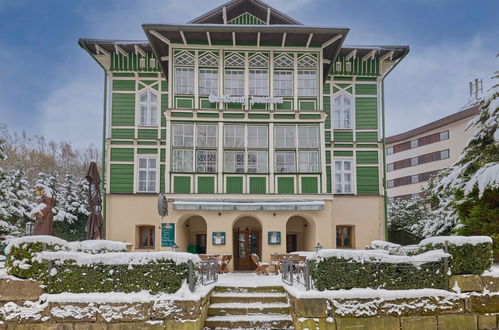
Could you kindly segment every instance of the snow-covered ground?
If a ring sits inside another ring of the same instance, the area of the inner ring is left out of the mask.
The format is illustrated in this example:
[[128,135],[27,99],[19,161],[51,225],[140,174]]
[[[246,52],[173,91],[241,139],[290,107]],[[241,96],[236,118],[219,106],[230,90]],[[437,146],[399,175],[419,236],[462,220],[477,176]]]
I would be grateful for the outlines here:
[[227,273],[219,275],[218,281],[217,285],[222,286],[229,286],[250,287],[273,286],[282,286],[281,275],[257,275],[254,273]]

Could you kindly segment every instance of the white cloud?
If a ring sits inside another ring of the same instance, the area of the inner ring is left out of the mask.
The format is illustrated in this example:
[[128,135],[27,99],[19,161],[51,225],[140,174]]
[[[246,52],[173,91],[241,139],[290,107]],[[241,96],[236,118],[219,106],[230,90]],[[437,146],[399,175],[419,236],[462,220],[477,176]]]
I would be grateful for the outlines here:
[[411,50],[410,54],[399,64],[385,81],[386,113],[387,136],[399,133],[425,124],[460,110],[469,101],[468,82],[476,78],[483,78],[484,90],[491,85],[490,77],[497,68],[498,64],[494,50],[486,47],[496,38],[493,34],[489,36],[478,36],[467,42],[463,43],[434,45],[421,49],[416,48]]

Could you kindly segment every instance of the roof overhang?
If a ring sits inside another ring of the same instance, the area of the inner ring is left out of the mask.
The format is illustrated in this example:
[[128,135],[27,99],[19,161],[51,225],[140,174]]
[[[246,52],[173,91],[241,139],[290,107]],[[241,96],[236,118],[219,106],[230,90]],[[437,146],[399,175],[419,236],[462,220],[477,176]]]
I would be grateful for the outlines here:
[[306,49],[322,49],[325,61],[323,70],[325,78],[329,73],[334,61],[338,54],[349,30],[348,28],[310,27],[298,25],[272,25],[200,24],[175,25],[153,24],[144,24],[142,26],[153,50],[158,59],[168,59],[169,48],[173,44],[182,45],[197,45],[201,44],[212,45],[225,45],[229,47],[242,47],[250,45],[258,47],[275,47],[284,49],[291,46],[302,47]]
[[244,211],[292,211],[296,210],[303,211],[316,211],[323,210],[325,203],[323,200],[254,200],[220,199],[201,199],[197,200],[191,199],[173,199],[173,210],[190,211],[198,210],[213,211],[227,211],[231,210]]

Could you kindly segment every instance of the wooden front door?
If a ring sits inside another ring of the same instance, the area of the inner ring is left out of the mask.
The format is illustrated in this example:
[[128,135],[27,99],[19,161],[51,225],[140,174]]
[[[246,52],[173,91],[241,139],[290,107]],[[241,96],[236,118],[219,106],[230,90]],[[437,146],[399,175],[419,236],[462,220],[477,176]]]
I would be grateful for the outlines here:
[[286,237],[286,252],[289,253],[297,251],[297,234],[287,234]]
[[243,230],[237,229],[234,232],[234,244],[235,266],[235,270],[252,270],[256,268],[256,266],[253,262],[251,258],[251,254],[257,254],[261,260],[262,256],[261,255],[261,230],[255,229],[247,229]]
[[205,234],[196,234],[196,239],[197,253],[202,254],[206,254],[206,245],[207,235]]

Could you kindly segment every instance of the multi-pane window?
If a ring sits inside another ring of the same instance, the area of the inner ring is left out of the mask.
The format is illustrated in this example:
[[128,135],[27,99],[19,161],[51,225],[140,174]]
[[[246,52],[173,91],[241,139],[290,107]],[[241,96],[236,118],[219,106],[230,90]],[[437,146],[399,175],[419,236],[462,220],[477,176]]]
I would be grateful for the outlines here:
[[279,97],[286,97],[293,96],[293,71],[274,71],[274,86],[273,84],[274,92],[274,96]]
[[347,129],[352,128],[352,118],[353,108],[351,95],[344,93],[338,95],[334,98],[333,105],[333,114],[334,112],[333,121],[333,127],[336,129]]
[[335,160],[334,163],[334,173],[335,189],[335,193],[340,194],[347,194],[352,193],[352,162],[349,160]]
[[139,169],[138,170],[138,192],[156,192],[157,163],[156,158],[146,157],[140,157],[138,160]]
[[268,146],[268,127],[266,126],[259,126],[249,125],[251,126],[247,126],[248,134],[248,143],[247,141],[248,148],[267,148]]
[[449,149],[445,149],[447,150],[442,150],[440,153],[440,159],[445,159],[449,158]]
[[153,226],[140,226],[138,227],[139,235],[139,241],[138,248],[143,249],[154,249],[154,237],[155,227]]
[[238,96],[240,95],[244,95],[244,70],[225,70],[225,83],[224,90],[226,95],[234,95]]
[[440,140],[445,140],[449,139],[449,131],[443,131],[445,132],[441,132],[440,135]]
[[199,94],[202,95],[218,94],[218,69],[199,69]]
[[244,126],[242,125],[225,125],[224,128],[224,147],[227,148],[244,148]]
[[250,173],[264,173],[268,172],[268,152],[266,151],[248,151],[247,155],[248,161],[248,165],[247,172]]
[[353,226],[336,226],[336,248],[353,248],[353,239],[354,231]]
[[319,144],[318,139],[319,136],[318,131],[318,126],[298,126],[298,147],[301,148],[318,148]]
[[173,151],[173,155],[172,168],[173,172],[192,172],[193,168],[193,150],[183,149],[174,149]]
[[298,96],[309,97],[317,97],[317,70],[298,70]]
[[245,152],[243,151],[225,151],[224,154],[224,170],[225,172],[236,173],[244,173],[245,169]]
[[250,69],[249,72],[249,94],[259,96],[269,96],[268,70],[262,69]]
[[213,147],[217,147],[217,126],[213,125],[197,125],[196,130],[196,147],[206,147],[210,148]]
[[295,163],[296,165],[295,156],[295,151],[276,151],[276,172],[279,173],[294,173],[296,172],[296,168]]
[[196,172],[203,173],[215,173],[217,170],[216,162],[217,158],[216,156],[217,152],[216,150],[197,150],[196,153]]
[[192,124],[174,124],[173,127],[173,146],[176,147],[193,147],[194,127]]
[[275,127],[276,133],[276,148],[295,148],[296,144],[295,142],[296,140],[296,126],[277,126]]
[[319,172],[319,156],[318,151],[299,151],[298,156],[299,154],[299,172],[306,173]]
[[146,90],[139,95],[140,115],[140,125],[147,126],[157,126],[157,95],[153,92],[149,90]]
[[194,69],[186,67],[175,67],[175,83],[174,81],[175,88],[175,94],[194,94]]

